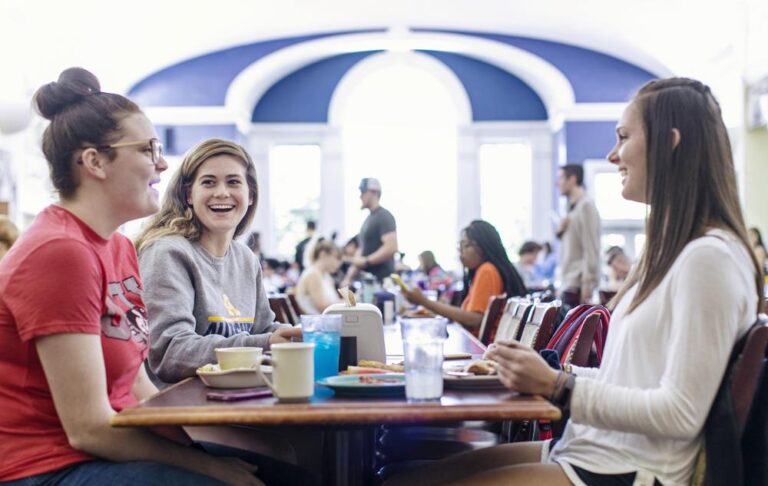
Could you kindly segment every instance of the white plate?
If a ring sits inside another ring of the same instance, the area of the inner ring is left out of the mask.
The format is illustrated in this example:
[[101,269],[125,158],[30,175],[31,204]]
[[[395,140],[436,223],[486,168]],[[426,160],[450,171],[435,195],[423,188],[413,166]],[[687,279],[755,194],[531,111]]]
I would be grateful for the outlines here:
[[[450,389],[500,389],[505,387],[500,381],[498,375],[482,375],[460,376],[444,373],[444,387]],[[459,371],[463,369],[463,366],[447,367],[445,371]]]
[[[197,374],[206,386],[216,388],[226,388],[231,389],[267,386],[255,368],[241,368],[222,371],[217,364],[209,364],[197,369]],[[263,372],[271,378],[272,367],[268,366],[262,366]]]

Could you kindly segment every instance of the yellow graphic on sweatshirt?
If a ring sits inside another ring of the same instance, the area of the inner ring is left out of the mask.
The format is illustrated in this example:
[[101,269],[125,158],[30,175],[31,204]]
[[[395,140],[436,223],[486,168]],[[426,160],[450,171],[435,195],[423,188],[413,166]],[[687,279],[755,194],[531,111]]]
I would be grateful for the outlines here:
[[222,294],[223,296],[224,306],[226,309],[230,317],[239,317],[241,316],[241,312],[234,306],[226,294]]

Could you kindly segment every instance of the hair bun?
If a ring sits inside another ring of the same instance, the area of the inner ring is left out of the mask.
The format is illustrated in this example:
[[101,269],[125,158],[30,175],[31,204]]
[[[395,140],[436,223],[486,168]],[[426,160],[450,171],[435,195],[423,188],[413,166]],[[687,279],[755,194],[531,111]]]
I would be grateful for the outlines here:
[[69,106],[78,102],[90,95],[100,93],[100,84],[95,75],[82,68],[75,67],[67,69],[60,74],[58,81],[47,84],[38,89],[34,98],[37,110],[43,117],[50,120]]

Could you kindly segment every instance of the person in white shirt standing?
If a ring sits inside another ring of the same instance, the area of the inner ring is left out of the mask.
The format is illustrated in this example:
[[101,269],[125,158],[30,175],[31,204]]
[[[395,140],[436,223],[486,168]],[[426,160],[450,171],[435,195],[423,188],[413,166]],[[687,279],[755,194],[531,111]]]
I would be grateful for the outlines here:
[[599,485],[610,484],[689,485],[707,416],[725,372],[732,347],[755,320],[760,309],[762,273],[750,247],[740,206],[729,140],[718,104],[707,85],[685,78],[673,78],[648,82],[628,105],[616,129],[617,142],[607,158],[617,166],[623,182],[622,197],[649,205],[646,245],[641,258],[618,293],[600,368],[553,369],[534,351],[516,343],[504,342],[491,346],[486,357],[495,361],[503,385],[520,392],[542,395],[571,414],[562,437],[555,445],[551,441],[507,444],[458,455],[394,479],[391,484],[444,484],[450,481],[476,485],[496,484]]
[[557,231],[557,237],[561,239],[561,258],[558,271],[561,282],[561,299],[564,305],[570,307],[589,302],[600,280],[600,217],[594,202],[588,197],[583,183],[584,175],[583,166],[575,164],[569,164],[559,168],[558,187],[561,194],[567,198],[569,208],[567,217],[562,220]]

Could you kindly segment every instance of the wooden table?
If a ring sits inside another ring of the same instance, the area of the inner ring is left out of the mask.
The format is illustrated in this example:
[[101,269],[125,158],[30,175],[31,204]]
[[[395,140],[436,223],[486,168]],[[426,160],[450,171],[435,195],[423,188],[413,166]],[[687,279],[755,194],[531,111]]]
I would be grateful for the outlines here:
[[[326,484],[366,484],[371,465],[374,428],[382,424],[428,423],[469,420],[487,420],[560,419],[560,411],[543,398],[535,396],[522,396],[508,390],[446,390],[439,402],[409,403],[403,398],[336,398],[325,389],[306,404],[281,404],[273,397],[227,403],[206,400],[207,389],[198,378],[190,378],[164,390],[136,407],[123,410],[112,419],[113,426],[208,425],[307,426],[312,427],[322,426],[332,433],[333,454],[326,454]],[[457,324],[450,324],[445,353],[467,352],[477,356],[482,354],[484,346]],[[402,353],[399,329],[396,325],[387,327],[385,332],[388,354],[395,359]]]

